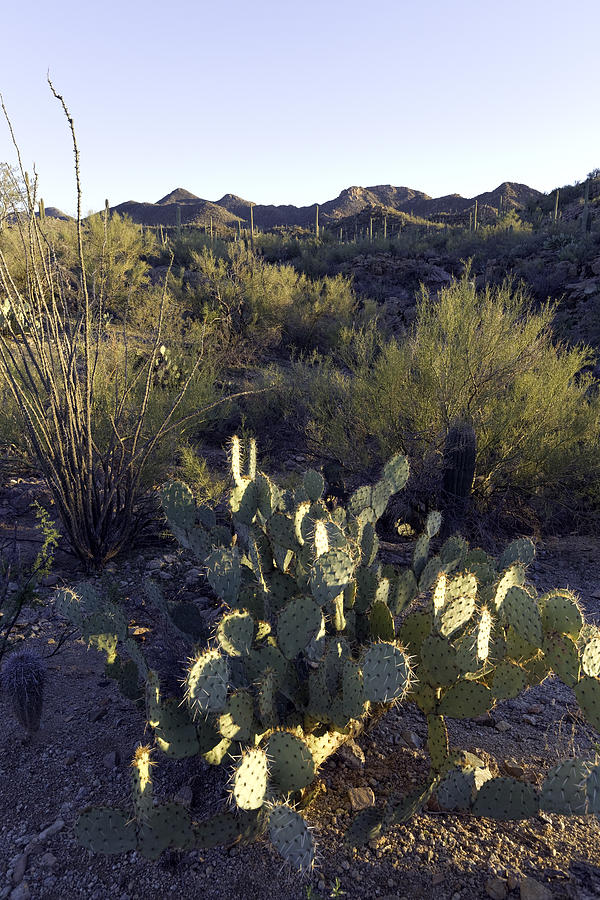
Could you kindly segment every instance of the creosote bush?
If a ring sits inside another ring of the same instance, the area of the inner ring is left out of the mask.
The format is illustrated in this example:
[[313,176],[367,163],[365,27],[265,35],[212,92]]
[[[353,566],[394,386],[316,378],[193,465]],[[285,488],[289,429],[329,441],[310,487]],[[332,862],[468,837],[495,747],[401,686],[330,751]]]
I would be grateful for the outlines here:
[[317,449],[342,461],[353,459],[364,466],[374,457],[382,460],[400,447],[418,461],[437,466],[447,432],[454,419],[467,416],[475,429],[478,441],[475,495],[483,509],[521,496],[539,512],[548,504],[548,515],[574,491],[580,504],[585,503],[585,483],[594,482],[598,469],[597,443],[600,431],[600,407],[595,379],[586,373],[595,357],[589,347],[559,345],[552,338],[553,309],[547,305],[535,311],[524,288],[507,281],[502,287],[476,291],[468,273],[441,290],[436,301],[423,290],[419,299],[416,322],[409,339],[387,341],[376,358],[341,372],[332,366],[311,366],[310,361],[298,361],[290,381],[300,392],[300,402],[294,405],[293,392],[286,400],[291,415],[298,415],[298,407],[306,412],[305,426]]

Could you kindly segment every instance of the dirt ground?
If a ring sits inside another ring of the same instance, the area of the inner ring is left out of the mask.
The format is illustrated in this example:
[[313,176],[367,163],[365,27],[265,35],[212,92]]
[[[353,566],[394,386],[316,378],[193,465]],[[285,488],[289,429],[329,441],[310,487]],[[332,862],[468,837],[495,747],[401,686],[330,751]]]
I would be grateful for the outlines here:
[[[392,793],[410,791],[424,776],[428,768],[425,719],[414,705],[399,705],[357,742],[364,755],[340,752],[319,770],[323,793],[307,812],[320,853],[313,877],[304,881],[286,868],[268,843],[163,855],[159,862],[149,862],[134,852],[115,857],[94,856],[78,846],[71,830],[79,810],[90,803],[129,806],[129,763],[136,745],[149,740],[142,715],[104,675],[104,659],[73,636],[52,656],[65,624],[54,612],[52,600],[55,584],[73,584],[82,573],[61,553],[49,584],[42,589],[42,605],[26,613],[18,636],[49,658],[42,728],[34,739],[28,742],[5,697],[0,697],[0,899],[75,898],[137,900],[235,897],[239,900],[317,900],[337,896],[349,898],[472,900],[509,897],[532,900],[600,898],[600,825],[596,819],[571,819],[543,813],[522,823],[507,823],[428,810],[360,850],[349,849],[342,836],[352,818],[349,788],[369,787],[379,803]],[[451,744],[476,753],[496,772],[508,772],[539,783],[545,772],[560,759],[579,753],[592,755],[597,736],[583,720],[570,690],[551,679],[514,701],[502,702],[484,720],[449,723]],[[600,624],[600,539],[569,536],[540,545],[530,576],[540,589],[568,586],[580,595],[587,620]],[[142,627],[153,625],[138,588],[147,573],[161,582],[168,593],[194,592],[193,562],[170,544],[157,544],[113,567],[110,574],[123,596],[131,618]],[[226,802],[226,774],[195,759],[176,763],[162,757],[154,771],[156,796],[164,800],[176,795],[200,818],[220,810]],[[36,493],[36,483],[23,482],[0,494],[0,516],[5,523],[20,520],[25,544],[27,503]],[[386,545],[387,558],[402,557],[402,548]],[[206,619],[215,618],[214,603],[206,596]]]

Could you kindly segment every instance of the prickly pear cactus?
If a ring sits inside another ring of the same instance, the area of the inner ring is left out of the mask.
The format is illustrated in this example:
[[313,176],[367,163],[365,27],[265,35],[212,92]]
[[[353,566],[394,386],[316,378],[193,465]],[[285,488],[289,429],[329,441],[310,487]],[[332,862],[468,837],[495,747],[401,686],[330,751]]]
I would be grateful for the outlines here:
[[[324,479],[310,470],[296,492],[283,491],[258,469],[255,443],[244,448],[236,438],[231,445],[231,528],[216,524],[214,512],[196,504],[187,486],[175,482],[163,487],[163,507],[174,536],[195,555],[224,610],[208,648],[190,634],[183,697],[166,697],[157,672],[150,670],[119,611],[103,602],[92,591],[58,592],[57,608],[78,624],[89,643],[102,650],[132,691],[143,694],[147,719],[158,751],[174,759],[201,756],[208,764],[231,766],[230,797],[234,809],[198,823],[176,803],[157,804],[152,795],[150,751],[137,752],[132,785],[133,818],[126,810],[88,809],[82,813],[76,830],[83,845],[100,852],[122,852],[133,847],[153,859],[168,847],[211,846],[268,835],[285,860],[306,873],[314,863],[314,837],[293,805],[308,792],[320,765],[342,745],[397,701],[415,702],[427,718],[431,772],[427,782],[407,797],[390,797],[382,809],[364,810],[350,828],[347,840],[357,844],[411,818],[436,790],[442,806],[505,819],[533,815],[543,802],[553,809],[595,811],[597,772],[590,763],[553,774],[543,791],[514,779],[492,778],[473,755],[450,749],[445,719],[474,717],[555,673],[572,687],[586,718],[600,731],[600,631],[584,626],[575,596],[559,590],[539,597],[525,575],[535,549],[529,540],[515,540],[497,560],[454,534],[439,545],[440,515],[431,512],[414,548],[411,566],[399,571],[378,565],[376,524],[391,495],[405,487],[409,465],[402,455],[389,460],[378,483],[358,488],[343,507],[331,508],[323,499]],[[183,633],[158,589],[150,583],[145,589],[167,626]]]
[[[279,851],[294,865],[306,871],[314,860],[313,839],[303,820],[287,803],[299,799],[312,783],[318,768],[342,743],[358,733],[375,713],[408,695],[412,679],[411,661],[395,632],[394,615],[417,595],[417,575],[411,569],[385,577],[376,561],[378,546],[376,524],[392,495],[404,488],[409,472],[407,459],[399,455],[387,463],[377,484],[358,488],[345,507],[330,508],[323,499],[325,484],[322,474],[310,469],[296,492],[282,491],[258,469],[255,442],[244,447],[236,437],[231,443],[231,529],[224,530],[208,507],[197,507],[187,486],[171,482],[162,489],[163,508],[174,535],[185,548],[193,552],[225,610],[216,628],[214,641],[208,648],[191,640],[183,697],[164,697],[157,673],[148,670],[139,648],[113,610],[93,592],[58,592],[57,608],[79,626],[90,644],[103,651],[121,686],[145,695],[146,715],[158,749],[172,758],[200,755],[211,764],[233,765],[231,799],[237,812],[216,818],[214,832],[207,822],[194,827],[196,843],[226,841],[268,833]],[[112,845],[103,828],[115,826],[115,849],[134,840],[140,852],[157,853],[164,827],[151,811],[133,832],[108,812],[83,812],[79,832],[86,845],[104,851]],[[168,628],[182,631],[181,616],[175,616],[156,585],[145,583],[146,594]],[[189,824],[186,819],[177,838],[169,810],[164,811],[171,841],[188,842]],[[133,806],[139,819],[141,776],[134,785]],[[427,526],[432,537],[440,524],[433,515]],[[143,781],[150,786],[150,766],[146,765]],[[426,560],[429,544],[421,551]]]

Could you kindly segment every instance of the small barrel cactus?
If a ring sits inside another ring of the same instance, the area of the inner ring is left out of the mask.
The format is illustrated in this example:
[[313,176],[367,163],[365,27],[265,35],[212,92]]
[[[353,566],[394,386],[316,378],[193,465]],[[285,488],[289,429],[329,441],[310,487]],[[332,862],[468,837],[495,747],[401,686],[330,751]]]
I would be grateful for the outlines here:
[[1,679],[3,691],[12,704],[15,715],[21,725],[31,734],[39,730],[43,704],[43,696],[46,674],[44,662],[36,653],[28,650],[13,652],[8,658],[3,666]]

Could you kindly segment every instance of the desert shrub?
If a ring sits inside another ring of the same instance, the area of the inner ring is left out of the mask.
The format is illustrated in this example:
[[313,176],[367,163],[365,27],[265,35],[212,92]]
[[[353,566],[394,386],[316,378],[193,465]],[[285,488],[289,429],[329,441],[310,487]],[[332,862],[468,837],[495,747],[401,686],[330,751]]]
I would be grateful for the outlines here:
[[[400,447],[418,459],[436,459],[451,422],[463,416],[473,423],[478,436],[476,492],[484,507],[504,495],[520,493],[532,504],[542,495],[566,498],[568,492],[598,471],[597,448],[600,409],[593,378],[583,372],[594,359],[589,347],[567,347],[552,341],[553,310],[548,305],[534,312],[524,287],[509,283],[477,293],[468,273],[442,290],[436,302],[424,290],[419,298],[417,319],[410,339],[388,341],[373,364],[357,366],[351,375],[328,371],[310,373],[303,365],[304,381],[298,376],[296,383],[305,388],[312,411],[311,436],[338,459],[376,456],[381,460]],[[333,403],[327,403],[324,379],[332,385]]]
[[349,326],[356,306],[356,301],[349,281],[339,276],[334,278],[310,279],[288,265],[274,265],[264,262],[242,244],[231,244],[227,259],[219,258],[210,249],[194,256],[195,267],[200,276],[195,289],[194,305],[197,314],[207,315],[209,310],[219,312],[225,328],[241,334],[262,350],[281,345],[288,348],[329,350],[336,346],[342,329]]

